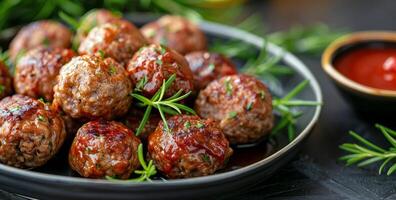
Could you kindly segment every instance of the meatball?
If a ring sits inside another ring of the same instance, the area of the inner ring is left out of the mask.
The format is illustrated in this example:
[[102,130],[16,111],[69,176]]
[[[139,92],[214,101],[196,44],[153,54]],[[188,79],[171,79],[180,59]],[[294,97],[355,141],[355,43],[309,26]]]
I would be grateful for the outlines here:
[[74,38],[73,42],[74,46],[78,47],[81,42],[85,39],[88,34],[90,30],[97,26],[116,20],[120,19],[120,16],[108,10],[104,9],[95,9],[88,12],[84,15],[80,21],[80,24],[76,32],[76,36]]
[[34,22],[28,25],[21,29],[12,41],[9,48],[10,57],[14,62],[17,56],[33,48],[40,46],[66,48],[70,47],[71,43],[72,34],[67,27],[58,22],[54,21],[46,20]]
[[129,94],[132,90],[132,85],[124,68],[111,58],[103,58],[91,55],[85,55],[83,56],[75,57],[68,63],[61,68],[57,83],[54,88],[54,106],[60,106],[64,112],[73,118],[90,119],[102,118],[107,119],[111,119],[115,117],[121,116],[127,112],[132,100]]
[[164,80],[167,80],[171,75],[176,74],[176,79],[166,92],[166,96],[170,96],[181,90],[185,92],[193,91],[194,88],[193,83],[193,75],[185,58],[173,50],[157,45],[152,44],[141,48],[130,61],[127,67],[128,72],[132,81],[136,86],[135,90],[141,91],[146,96],[151,97],[162,85]]
[[118,62],[124,65],[130,60],[135,52],[141,47],[146,44],[146,40],[137,28],[132,24],[127,21],[123,20],[117,20],[110,23],[107,23],[94,28],[90,31],[87,37],[82,42],[78,50],[79,54],[94,54],[99,55],[103,57],[110,57],[114,59]]
[[203,90],[199,94],[195,105],[195,109],[198,115],[204,118],[211,118],[218,121],[221,128],[231,143],[236,144],[242,144],[254,142],[269,134],[273,126],[272,102],[272,98],[267,88],[262,82],[251,76],[240,74],[242,75],[237,75],[227,76],[212,82]]
[[137,151],[140,141],[134,134],[134,133],[119,122],[99,120],[89,122],[82,126],[78,131],[69,151],[69,163],[72,169],[79,173],[82,177],[97,178],[102,178],[106,176],[115,176],[122,179],[127,179],[131,174],[135,170],[139,167],[139,163]]
[[39,98],[41,97],[48,101],[52,101],[54,93],[53,88],[57,81],[57,77],[62,66],[71,60],[74,55],[75,55],[73,51],[69,49],[53,48],[44,48],[40,47],[28,51],[25,55],[21,56],[16,66],[15,73],[14,84],[16,92],[20,94],[29,96],[35,98]]
[[[144,110],[141,110],[136,108],[132,108],[127,114],[123,120],[125,125],[132,130],[136,131],[140,124],[144,115]],[[156,128],[158,125],[159,121],[161,121],[161,118],[159,114],[152,112],[148,120],[140,134],[139,133],[138,137],[143,140],[147,140],[148,135],[152,133]]]
[[177,115],[168,119],[167,123],[169,127],[169,132],[164,129],[164,125],[162,121],[153,133],[149,135],[148,142],[148,156],[153,162],[159,171],[169,178],[181,178],[203,176],[213,174],[215,171],[224,167],[229,158],[233,152],[229,145],[228,141],[216,122],[212,120],[205,120],[201,119],[197,116],[181,115]]
[[220,78],[224,76],[237,74],[238,72],[234,64],[231,60],[220,54],[215,53],[211,53],[204,51],[196,51],[198,52],[193,52],[186,55],[185,57],[188,62],[191,69],[194,74],[194,83],[195,87],[199,90],[203,89],[212,81],[216,79]]
[[0,139],[1,143],[0,148],[0,162],[4,164],[20,168],[35,168],[43,165],[57,153],[64,141],[66,134],[63,120],[45,104],[26,96],[18,95],[12,95],[14,96],[7,97],[0,101]]
[[182,17],[178,16],[171,16],[167,15],[162,17],[155,22],[149,23],[142,27],[141,30],[144,36],[152,43],[161,44],[173,49],[184,55],[190,52],[197,51],[205,50],[207,47],[207,40],[204,34],[197,25],[190,21]]
[[12,94],[13,90],[12,89],[12,78],[8,70],[8,68],[0,59],[0,99],[1,99]]

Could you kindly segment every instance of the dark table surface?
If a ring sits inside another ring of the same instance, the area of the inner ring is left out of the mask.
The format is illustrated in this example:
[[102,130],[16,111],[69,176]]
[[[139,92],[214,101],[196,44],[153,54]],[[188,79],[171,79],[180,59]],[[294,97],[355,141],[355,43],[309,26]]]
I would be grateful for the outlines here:
[[[396,176],[378,175],[375,167],[362,169],[354,167],[344,167],[343,163],[338,162],[337,158],[343,154],[337,147],[341,144],[352,140],[347,134],[348,130],[354,130],[360,133],[365,137],[379,142],[383,142],[379,133],[372,128],[374,123],[382,123],[392,127],[392,121],[395,117],[372,117],[354,112],[350,106],[344,100],[331,82],[321,69],[319,57],[298,55],[314,73],[322,88],[324,99],[324,107],[319,121],[299,155],[291,162],[278,171],[274,176],[248,191],[244,191],[233,199],[251,200],[256,199],[289,199],[293,200],[302,199],[306,200],[321,199],[396,199]],[[300,0],[275,0],[261,1],[257,0],[249,3],[248,9],[261,15],[264,23],[269,30],[273,31],[285,29],[295,24],[301,24],[305,25],[323,22],[332,27],[345,28],[352,31],[361,30],[393,30],[395,26],[396,13],[396,0]],[[16,196],[0,190],[0,199],[22,199]]]

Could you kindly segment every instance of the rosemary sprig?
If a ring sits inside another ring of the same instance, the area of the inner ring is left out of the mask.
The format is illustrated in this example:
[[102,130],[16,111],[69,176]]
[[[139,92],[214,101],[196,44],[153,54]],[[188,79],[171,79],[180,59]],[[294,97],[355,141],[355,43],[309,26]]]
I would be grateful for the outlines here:
[[358,134],[352,131],[348,133],[361,144],[351,143],[345,143],[339,146],[339,148],[350,154],[340,157],[340,160],[345,161],[347,166],[355,164],[359,167],[362,167],[382,161],[382,163],[379,168],[378,173],[381,174],[385,169],[388,165],[387,173],[385,174],[389,175],[393,174],[396,170],[396,163],[393,161],[396,157],[396,131],[383,126],[379,124],[374,125],[379,129],[386,139],[391,145],[388,149],[384,149],[365,139]]
[[105,177],[107,180],[115,182],[123,182],[121,183],[135,182],[152,181],[150,177],[156,175],[157,171],[155,165],[154,165],[152,160],[150,160],[148,164],[146,162],[144,158],[143,149],[143,145],[141,144],[139,144],[138,149],[138,159],[143,170],[135,170],[134,173],[141,176],[139,176],[139,177],[126,180],[121,180],[114,177],[108,176]]
[[295,95],[296,96],[308,85],[309,81],[305,80],[299,84],[285,96],[281,98],[274,98],[272,102],[274,109],[280,116],[280,120],[273,129],[270,136],[274,136],[280,133],[283,129],[287,129],[288,137],[289,141],[292,141],[296,136],[295,132],[297,119],[302,115],[302,112],[296,111],[291,108],[298,106],[320,106],[321,102],[301,100],[294,99]]
[[182,90],[180,90],[172,96],[168,98],[164,99],[165,92],[172,84],[176,78],[176,76],[174,73],[168,80],[164,80],[161,87],[154,95],[151,99],[149,99],[137,93],[133,92],[130,95],[140,101],[140,106],[146,107],[144,115],[136,131],[136,135],[139,135],[143,129],[149,118],[152,108],[156,108],[158,110],[163,121],[165,130],[169,132],[169,128],[164,114],[176,115],[174,114],[180,114],[184,111],[195,115],[195,111],[187,106],[186,106],[177,102],[187,98],[192,92],[188,92],[182,96]]

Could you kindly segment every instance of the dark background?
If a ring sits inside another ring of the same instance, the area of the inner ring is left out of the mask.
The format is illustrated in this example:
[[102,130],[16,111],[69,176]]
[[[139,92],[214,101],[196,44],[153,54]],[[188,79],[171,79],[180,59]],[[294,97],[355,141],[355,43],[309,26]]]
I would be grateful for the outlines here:
[[[338,147],[341,143],[350,142],[351,138],[347,134],[348,130],[355,130],[365,137],[378,142],[385,144],[379,132],[372,128],[375,123],[382,123],[391,127],[395,120],[395,116],[370,117],[370,115],[357,113],[345,102],[329,79],[322,70],[320,64],[320,57],[315,57],[303,55],[298,55],[313,72],[320,83],[324,98],[324,105],[319,122],[314,129],[300,154],[295,159],[280,170],[273,177],[253,187],[248,191],[243,191],[233,199],[251,200],[256,199],[289,199],[293,200],[302,199],[310,200],[323,199],[396,199],[396,176],[377,175],[376,165],[369,168],[361,169],[354,167],[344,167],[344,164],[336,160],[342,153]],[[298,24],[307,25],[323,22],[331,27],[338,28],[345,28],[350,31],[365,30],[391,30],[395,29],[396,9],[396,1],[392,0],[264,0],[249,1],[248,6],[249,11],[259,13],[268,31],[287,30],[290,26]],[[22,199],[14,195],[4,192],[0,192],[0,199]]]

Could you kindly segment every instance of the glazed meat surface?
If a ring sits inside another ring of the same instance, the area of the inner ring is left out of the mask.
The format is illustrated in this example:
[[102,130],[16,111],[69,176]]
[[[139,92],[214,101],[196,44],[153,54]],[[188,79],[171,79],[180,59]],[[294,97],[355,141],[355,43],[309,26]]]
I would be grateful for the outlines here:
[[16,93],[28,96],[35,98],[39,98],[41,97],[48,101],[52,101],[54,93],[53,88],[57,82],[57,77],[62,66],[71,60],[75,54],[72,50],[68,49],[54,48],[47,48],[39,47],[29,51],[24,55],[20,57],[19,61],[16,66],[14,84]]
[[0,162],[4,164],[20,168],[35,168],[43,165],[56,154],[63,143],[66,135],[66,133],[63,120],[56,113],[51,110],[43,103],[26,96],[18,95],[12,95],[14,96],[7,97],[0,101],[0,139],[1,143],[0,148]]
[[76,35],[73,41],[73,43],[77,48],[81,42],[85,39],[88,34],[94,27],[99,26],[106,23],[120,19],[121,17],[108,10],[104,9],[94,9],[85,14],[81,19],[80,24],[76,32]]
[[216,53],[212,53],[204,51],[196,51],[198,52],[193,52],[186,55],[185,57],[188,62],[191,69],[194,75],[194,83],[195,87],[199,90],[204,89],[211,81],[215,80],[224,76],[237,74],[238,72],[235,66],[231,60],[222,55]]
[[269,134],[273,126],[272,102],[272,98],[267,88],[262,82],[251,76],[239,74],[241,75],[238,75],[227,76],[212,82],[203,90],[199,94],[195,105],[195,109],[198,115],[204,118],[211,118],[217,120],[219,123],[220,127],[231,143],[236,144],[242,144],[254,142]]
[[8,67],[3,63],[5,62],[0,61],[0,99],[1,99],[12,94],[13,90],[13,86],[12,84],[13,80],[8,70]]
[[201,119],[197,116],[177,115],[166,120],[169,126],[169,132],[165,130],[162,120],[155,131],[149,135],[148,142],[148,157],[152,159],[158,170],[162,172],[167,178],[180,178],[204,176],[212,174],[217,170],[225,166],[227,161],[233,152],[229,145],[228,141],[214,120],[205,120]]
[[106,176],[116,177],[122,179],[127,179],[131,174],[135,170],[139,167],[139,164],[137,151],[140,140],[136,137],[132,131],[120,123],[112,121],[97,120],[89,122],[81,127],[78,131],[69,152],[69,163],[72,169],[78,172],[81,176],[91,178],[102,178]]
[[164,80],[167,80],[171,75],[176,74],[176,79],[166,92],[166,96],[170,96],[181,90],[186,93],[194,90],[193,81],[193,75],[185,58],[176,52],[168,48],[158,45],[153,44],[141,48],[130,61],[127,67],[128,73],[132,81],[135,86],[135,90],[141,91],[145,96],[149,97],[153,96],[158,89],[162,86]]
[[91,55],[85,55],[73,58],[70,62],[63,66],[60,72],[57,85],[54,88],[54,101],[55,107],[59,106],[67,114],[73,118],[90,119],[95,119],[99,118],[110,119],[124,115],[127,112],[132,100],[129,94],[132,90],[132,85],[124,68],[111,58],[103,58]]
[[22,28],[11,42],[9,49],[10,56],[13,61],[20,55],[29,50],[41,46],[57,48],[56,47],[62,48],[66,48],[70,47],[71,43],[72,34],[69,29],[60,23],[55,21],[47,20],[40,21],[34,22]]
[[197,51],[205,50],[207,47],[207,40],[204,34],[197,25],[190,21],[182,17],[178,16],[172,16],[168,15],[162,17],[156,21],[147,24],[141,28],[143,34],[151,43],[160,44],[167,46],[175,50],[181,54],[186,54],[190,52]]
[[99,26],[92,29],[87,36],[82,42],[79,47],[78,52],[83,55],[85,54],[94,55],[105,57],[110,57],[114,59],[118,62],[123,65],[127,64],[137,50],[141,47],[146,44],[146,40],[140,32],[134,25],[127,21],[119,19]]

